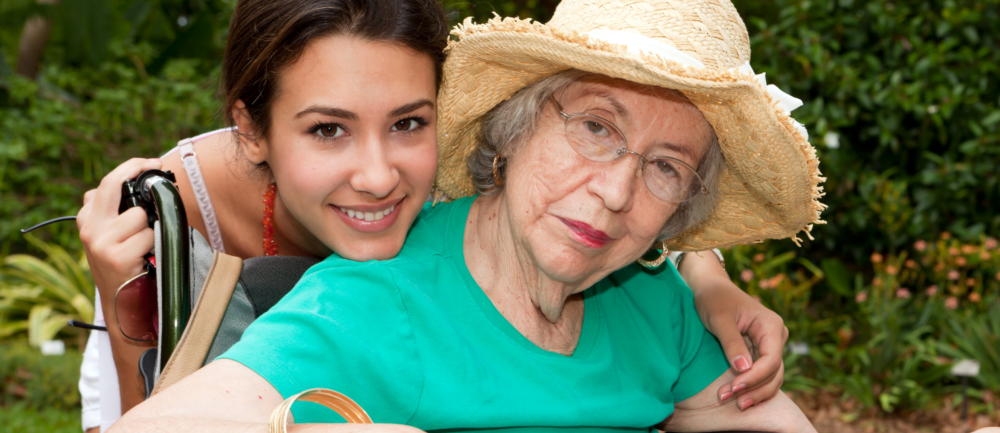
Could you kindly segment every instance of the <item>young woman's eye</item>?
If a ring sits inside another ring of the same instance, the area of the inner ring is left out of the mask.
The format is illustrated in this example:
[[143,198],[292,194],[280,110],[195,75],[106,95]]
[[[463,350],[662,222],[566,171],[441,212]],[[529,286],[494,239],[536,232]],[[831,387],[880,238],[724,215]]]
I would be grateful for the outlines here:
[[346,131],[340,125],[331,123],[319,124],[313,127],[310,132],[323,139],[329,139],[338,138],[346,134]]
[[426,121],[422,119],[417,117],[403,119],[395,123],[392,127],[392,131],[409,132],[415,131],[419,129],[423,126],[427,125]]

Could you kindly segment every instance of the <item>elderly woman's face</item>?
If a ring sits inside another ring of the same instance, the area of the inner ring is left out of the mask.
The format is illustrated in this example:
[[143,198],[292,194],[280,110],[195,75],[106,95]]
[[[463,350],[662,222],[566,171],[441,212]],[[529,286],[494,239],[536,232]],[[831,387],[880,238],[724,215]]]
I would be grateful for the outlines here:
[[[642,163],[637,156],[629,154],[610,162],[595,162],[581,156],[570,143],[565,132],[565,123],[553,103],[545,104],[535,135],[508,160],[504,194],[509,204],[514,235],[524,243],[539,269],[551,278],[568,283],[603,277],[637,259],[651,246],[666,222],[679,205],[660,200],[650,191],[643,179]],[[567,114],[588,113],[611,121],[623,132],[630,150],[648,158],[674,157],[697,169],[698,163],[707,151],[712,135],[711,127],[696,107],[676,94],[605,77],[594,77],[576,82],[554,96]]]

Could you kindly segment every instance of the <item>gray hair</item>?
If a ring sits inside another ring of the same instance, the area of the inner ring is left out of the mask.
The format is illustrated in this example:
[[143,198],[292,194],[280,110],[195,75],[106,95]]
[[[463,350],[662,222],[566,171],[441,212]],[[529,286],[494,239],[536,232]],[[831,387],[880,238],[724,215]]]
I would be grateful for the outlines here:
[[[507,155],[498,162],[498,177],[503,181],[505,174],[504,166],[509,158],[531,139],[549,96],[560,91],[584,77],[593,74],[578,70],[568,70],[545,78],[522,89],[489,111],[484,117],[480,130],[477,149],[466,159],[477,192],[484,195],[497,194],[503,187],[495,184],[493,173],[493,163],[497,155]],[[699,163],[697,171],[709,193],[708,195],[698,194],[687,202],[680,204],[661,230],[659,239],[669,239],[705,220],[713,211],[718,198],[718,178],[725,165],[717,136],[712,128],[712,136],[708,150]],[[686,99],[681,92],[671,89],[661,89]]]

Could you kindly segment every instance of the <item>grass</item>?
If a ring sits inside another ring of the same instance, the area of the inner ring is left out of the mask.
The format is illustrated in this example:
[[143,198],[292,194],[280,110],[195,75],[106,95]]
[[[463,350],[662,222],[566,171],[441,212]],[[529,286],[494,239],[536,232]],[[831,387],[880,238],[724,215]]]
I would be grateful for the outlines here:
[[0,407],[0,425],[4,431],[24,433],[79,433],[81,429],[81,412],[79,408],[71,410],[45,409],[37,410],[22,403],[18,403],[7,407]]

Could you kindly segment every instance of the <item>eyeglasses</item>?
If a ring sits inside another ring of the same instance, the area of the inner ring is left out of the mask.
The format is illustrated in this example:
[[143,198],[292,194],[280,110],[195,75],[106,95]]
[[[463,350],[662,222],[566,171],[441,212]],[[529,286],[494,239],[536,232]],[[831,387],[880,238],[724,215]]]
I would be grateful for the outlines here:
[[114,301],[114,311],[119,329],[126,338],[136,341],[157,341],[159,336],[159,315],[157,299],[157,288],[155,274],[155,268],[148,266],[146,271],[122,284],[115,294]]
[[642,174],[647,187],[655,196],[664,201],[677,204],[684,203],[699,194],[707,195],[708,191],[699,175],[692,167],[680,160],[669,157],[647,158],[640,154],[628,149],[625,136],[615,124],[599,116],[585,113],[567,114],[551,94],[550,99],[565,120],[565,131],[571,145],[578,154],[589,160],[597,162],[611,162],[629,154],[637,156],[642,162]]

